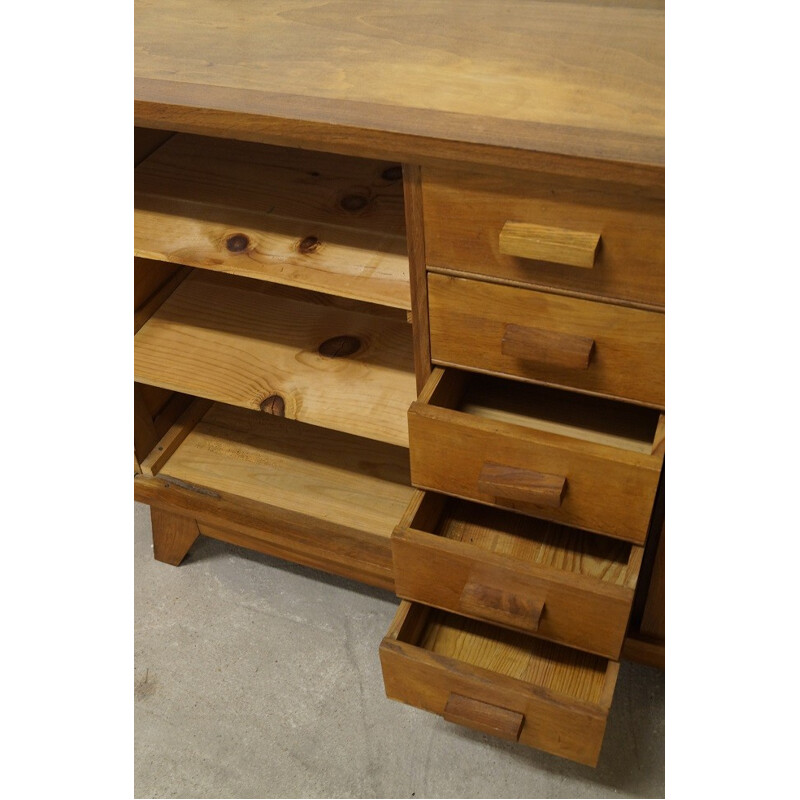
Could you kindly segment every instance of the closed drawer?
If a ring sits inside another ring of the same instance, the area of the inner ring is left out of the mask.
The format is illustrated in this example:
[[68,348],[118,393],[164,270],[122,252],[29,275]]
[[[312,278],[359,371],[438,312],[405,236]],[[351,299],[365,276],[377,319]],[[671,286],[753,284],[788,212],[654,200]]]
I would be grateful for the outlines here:
[[432,493],[416,492],[391,539],[396,591],[398,596],[618,660],[622,647],[642,559],[642,547],[549,522]]
[[664,439],[664,416],[651,409],[555,389],[435,367],[418,400],[408,409],[412,484],[416,487],[499,506],[640,544],[645,540],[663,461]]
[[515,741],[592,766],[597,764],[618,671],[618,663],[530,637],[404,601],[379,649],[386,693],[391,698],[443,716],[447,720],[505,739]]
[[660,308],[664,306],[664,191],[637,187],[504,169],[480,169],[467,172],[452,168],[424,168],[422,184],[427,264],[431,267],[450,269],[545,288]]
[[428,274],[431,349],[433,362],[504,374],[525,380],[570,387],[580,391],[596,393],[663,408],[664,404],[664,314],[449,276]]

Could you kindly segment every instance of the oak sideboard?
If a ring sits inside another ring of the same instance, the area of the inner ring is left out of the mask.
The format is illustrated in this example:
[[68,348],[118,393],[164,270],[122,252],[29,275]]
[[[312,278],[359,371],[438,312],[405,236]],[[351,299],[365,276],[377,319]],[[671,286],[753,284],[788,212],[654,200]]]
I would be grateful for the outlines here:
[[201,534],[396,592],[401,601],[395,620],[376,648],[388,697],[428,710],[456,723],[592,765],[597,763],[621,657],[664,667],[664,12],[662,3],[517,0],[403,3],[137,0],[135,91],[135,498],[150,505],[155,558],[177,566]]

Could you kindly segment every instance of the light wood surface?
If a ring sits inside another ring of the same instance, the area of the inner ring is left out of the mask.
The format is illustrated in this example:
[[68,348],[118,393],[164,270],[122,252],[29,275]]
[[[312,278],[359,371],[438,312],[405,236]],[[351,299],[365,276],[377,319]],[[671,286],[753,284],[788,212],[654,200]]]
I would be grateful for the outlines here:
[[[651,454],[649,446],[645,452],[593,442],[586,437],[565,436],[535,427],[522,426],[419,401],[409,409],[409,423],[412,483],[417,487],[496,505],[640,544],[645,541],[663,459]],[[567,487],[560,507],[553,508],[487,494],[479,489],[479,475],[487,463],[566,477]],[[448,383],[450,372],[436,367],[428,384]],[[471,381],[482,381],[483,377],[475,376]]]
[[228,7],[209,0],[195,2],[189,14],[181,0],[138,1],[136,5],[136,122],[161,127],[193,126],[220,133],[249,128],[251,135],[279,135],[268,123],[276,117],[331,126],[331,141],[349,136],[362,150],[370,145],[370,132],[377,130],[407,137],[418,153],[454,142],[470,145],[470,153],[489,146],[623,162],[661,168],[664,160],[664,13],[661,4],[642,2],[593,3],[469,0],[459,4],[457,14],[447,2],[363,3],[345,0],[330,3],[245,0],[233,15]]
[[212,400],[194,399],[191,403],[164,435],[146,458],[142,461],[140,470],[143,474],[151,476],[157,473],[189,434],[193,428],[202,418],[212,405]]
[[540,225],[528,222],[520,222],[506,221],[499,234],[499,252],[506,255],[590,269],[594,266],[596,253],[600,238],[599,234]]
[[612,658],[618,658],[626,631],[642,557],[642,548],[541,520],[418,491],[392,536],[396,589],[399,596],[520,631],[536,632],[537,636]]
[[[429,273],[429,302],[432,358],[435,364],[460,366],[614,397],[664,408],[664,317],[662,313],[628,308],[525,289]],[[510,326],[530,327],[532,322],[537,330],[549,333],[557,348],[548,364],[539,341],[531,341],[531,358],[521,358],[522,337],[516,337],[517,347],[509,351],[504,343]],[[567,354],[575,351],[570,342],[581,339],[593,341],[593,349],[584,341],[581,363],[588,363],[586,368],[575,368],[578,362]],[[557,344],[562,334],[567,340]]]
[[196,520],[201,534],[390,590],[394,588],[390,533],[412,496],[408,473],[408,457],[406,449],[231,407],[216,404],[182,441],[156,476],[138,475],[134,482],[136,500]]
[[158,443],[189,405],[192,399],[184,394],[134,382],[134,443],[135,457],[141,466],[147,463],[150,455]]
[[183,281],[192,273],[188,267],[178,267],[172,271],[167,280],[163,281],[155,291],[136,310],[134,314],[134,336],[148,320],[152,317]]
[[135,252],[141,256],[252,277],[405,309],[411,309],[404,223],[402,175],[398,164],[204,137],[176,135],[136,169]]
[[[404,446],[408,445],[406,412],[415,395],[411,332],[405,321],[396,322],[378,316],[290,299],[285,292],[274,297],[270,285],[197,271],[180,286],[135,337],[135,372],[136,380],[259,411],[270,398],[280,397],[283,416]],[[330,356],[319,353],[321,345],[331,343]],[[347,356],[346,345],[352,342],[359,350]]]
[[[664,189],[645,189],[583,178],[561,177],[509,169],[423,168],[423,195],[426,231],[426,251],[429,267],[469,273],[475,276],[648,308],[664,309]],[[511,253],[503,250],[503,231],[510,220],[539,227],[589,232],[602,237],[591,269],[554,263],[559,255],[540,253],[537,261],[533,252]]]
[[597,763],[608,711],[618,672],[618,663],[438,611],[428,611],[425,607],[403,602],[380,648],[380,654],[387,696],[442,715],[453,694],[520,714],[524,720],[519,738],[520,742],[590,765]]
[[431,611],[426,628],[418,644],[430,652],[454,658],[465,663],[540,686],[557,694],[563,694],[585,702],[598,703],[605,682],[606,664],[604,660],[581,651],[568,649],[531,637],[504,630],[442,611]]
[[407,454],[404,449],[266,415],[217,404],[212,407],[186,437],[159,472],[161,476],[323,519],[346,522],[349,527],[388,538],[410,499],[412,492],[409,483]]

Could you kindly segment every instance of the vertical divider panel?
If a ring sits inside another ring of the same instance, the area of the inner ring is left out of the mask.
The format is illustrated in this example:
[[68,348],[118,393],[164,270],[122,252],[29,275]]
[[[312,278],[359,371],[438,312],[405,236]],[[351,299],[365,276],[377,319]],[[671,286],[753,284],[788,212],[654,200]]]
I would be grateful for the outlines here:
[[418,165],[403,164],[403,182],[412,310],[412,323],[414,346],[414,357],[417,387],[417,392],[421,391],[431,372],[430,336],[428,312],[428,302],[421,177],[421,169]]

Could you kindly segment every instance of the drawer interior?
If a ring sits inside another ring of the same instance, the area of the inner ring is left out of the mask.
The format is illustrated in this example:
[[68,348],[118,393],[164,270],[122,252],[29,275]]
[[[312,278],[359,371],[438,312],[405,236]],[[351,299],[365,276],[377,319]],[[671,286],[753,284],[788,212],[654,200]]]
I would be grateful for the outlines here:
[[139,164],[135,173],[135,254],[145,258],[220,271],[356,299],[405,310],[411,309],[401,165],[396,163],[178,133],[164,141]]
[[519,680],[569,698],[597,705],[602,704],[606,694],[609,663],[607,659],[472,620],[447,612],[412,604],[409,614],[397,634],[398,640],[438,655],[453,659],[476,668]]
[[419,493],[411,507],[412,512],[403,522],[411,529],[470,545],[483,551],[519,562],[586,577],[613,586],[635,589],[642,558],[642,548],[623,541],[579,530],[552,522],[429,492]]
[[437,386],[431,394],[430,404],[454,409],[479,417],[644,454],[653,454],[660,445],[664,434],[664,416],[660,411],[604,398],[585,395],[549,387],[502,379],[475,373],[464,373],[450,369],[443,371]]
[[142,326],[134,338],[135,381],[250,409],[263,411],[398,445],[408,446],[407,410],[416,395],[411,328],[402,312],[240,277],[194,269]]

